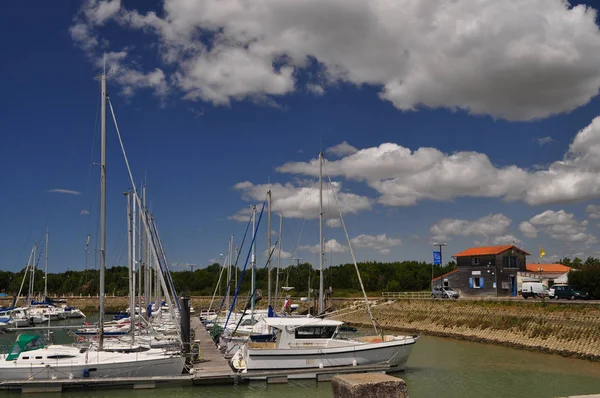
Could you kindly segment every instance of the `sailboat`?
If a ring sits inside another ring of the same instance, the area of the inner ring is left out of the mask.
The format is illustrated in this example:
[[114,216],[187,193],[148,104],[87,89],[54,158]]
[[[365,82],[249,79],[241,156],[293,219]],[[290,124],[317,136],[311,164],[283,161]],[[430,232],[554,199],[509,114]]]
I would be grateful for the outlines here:
[[[382,335],[359,337],[351,339],[340,336],[343,321],[315,318],[279,317],[265,319],[266,324],[277,331],[275,341],[269,342],[249,342],[236,352],[230,362],[233,368],[251,378],[253,372],[258,379],[265,377],[260,375],[261,371],[274,370],[295,370],[288,375],[289,378],[315,378],[319,369],[371,365],[384,365],[387,373],[405,369],[407,360],[418,337],[412,336]],[[323,184],[322,177],[324,157],[319,152],[319,177],[320,209],[319,220],[320,232],[319,236],[320,242],[319,270],[320,276],[318,304],[318,314],[324,314],[324,296],[323,263],[324,253],[323,230]],[[376,324],[372,316],[365,293],[366,304],[376,332]],[[349,243],[351,252],[354,257],[350,242]],[[345,225],[341,217],[345,232]]]
[[104,377],[143,377],[173,375],[180,375],[184,368],[184,360],[180,353],[170,353],[160,349],[146,349],[140,352],[118,352],[104,350],[104,323],[106,236],[106,106],[108,97],[106,91],[106,75],[104,71],[101,77],[101,147],[100,180],[101,187],[100,210],[100,281],[99,292],[100,306],[98,336],[98,344],[87,349],[68,345],[48,345],[40,335],[20,334],[8,353],[0,356],[0,381],[19,380],[97,378]]

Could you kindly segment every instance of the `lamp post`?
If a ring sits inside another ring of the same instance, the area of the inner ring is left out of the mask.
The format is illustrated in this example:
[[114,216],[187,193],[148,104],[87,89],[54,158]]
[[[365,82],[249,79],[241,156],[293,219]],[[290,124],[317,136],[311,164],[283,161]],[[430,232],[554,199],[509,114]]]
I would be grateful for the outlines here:
[[[443,247],[448,245],[445,243],[441,243],[435,242],[434,241],[433,246],[437,246],[439,248],[440,258],[440,269],[443,265],[443,261],[442,248]],[[434,272],[433,263],[432,265],[432,279],[431,286],[433,292],[433,286]],[[443,284],[443,282],[440,278],[440,286],[444,285]]]

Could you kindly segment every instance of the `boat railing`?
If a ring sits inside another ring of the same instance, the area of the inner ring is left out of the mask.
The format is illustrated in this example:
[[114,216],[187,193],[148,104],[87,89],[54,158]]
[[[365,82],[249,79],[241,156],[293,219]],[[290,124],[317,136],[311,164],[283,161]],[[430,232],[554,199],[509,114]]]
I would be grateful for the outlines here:
[[431,298],[431,292],[382,292],[382,298],[390,300],[397,299],[427,299]]

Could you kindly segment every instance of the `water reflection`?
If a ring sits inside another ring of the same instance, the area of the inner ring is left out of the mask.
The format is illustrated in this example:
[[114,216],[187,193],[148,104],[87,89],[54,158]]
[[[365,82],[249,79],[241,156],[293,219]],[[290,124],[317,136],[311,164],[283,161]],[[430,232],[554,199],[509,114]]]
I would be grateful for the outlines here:
[[[547,398],[574,395],[600,393],[600,364],[583,360],[520,350],[506,347],[431,337],[422,337],[415,345],[406,371],[394,375],[407,381],[410,398],[477,398],[481,397],[492,398],[500,397]],[[114,389],[70,391],[52,396],[56,397],[83,398],[195,398],[203,396],[214,398],[228,397],[245,398],[331,398],[331,384],[327,382],[318,383],[312,380],[300,381],[291,381],[287,384],[267,385],[263,382],[254,382],[237,386],[185,387],[160,387],[155,390]],[[30,398],[46,398],[47,394],[29,394]]]

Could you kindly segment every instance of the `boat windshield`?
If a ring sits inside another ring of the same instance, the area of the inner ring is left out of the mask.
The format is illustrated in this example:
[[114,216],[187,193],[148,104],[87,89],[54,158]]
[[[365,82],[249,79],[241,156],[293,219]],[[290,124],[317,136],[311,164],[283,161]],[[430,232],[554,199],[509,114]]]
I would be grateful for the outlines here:
[[39,335],[34,335],[20,334],[17,338],[11,349],[9,354],[5,359],[9,361],[14,360],[18,358],[20,353],[23,352],[35,350],[41,348],[45,346],[43,339]]
[[335,326],[312,326],[308,327],[300,327],[295,330],[295,339],[329,339],[333,337],[336,331],[337,327]]

